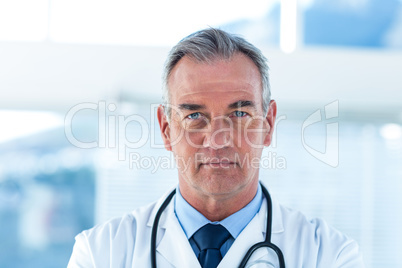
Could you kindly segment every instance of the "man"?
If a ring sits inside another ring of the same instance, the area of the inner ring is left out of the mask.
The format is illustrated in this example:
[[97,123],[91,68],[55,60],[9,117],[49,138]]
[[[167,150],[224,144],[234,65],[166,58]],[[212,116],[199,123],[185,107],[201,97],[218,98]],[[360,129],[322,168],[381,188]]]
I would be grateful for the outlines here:
[[[270,99],[267,61],[258,49],[243,39],[217,29],[210,28],[195,33],[183,39],[172,49],[166,64],[164,105],[158,108],[158,119],[165,148],[173,153],[177,162],[179,183],[172,201],[165,201],[168,193],[155,203],[135,210],[121,218],[115,219],[83,232],[77,236],[69,267],[151,267],[153,253],[157,267],[238,267],[249,248],[269,237],[279,252],[265,248],[260,249],[251,256],[247,264],[253,267],[278,267],[282,254],[287,267],[363,267],[363,263],[356,243],[318,219],[309,221],[301,214],[283,207],[274,201],[271,206],[264,187],[259,183],[259,163],[263,148],[271,143],[277,109],[275,101]],[[272,225],[267,216],[268,211],[272,216]]]

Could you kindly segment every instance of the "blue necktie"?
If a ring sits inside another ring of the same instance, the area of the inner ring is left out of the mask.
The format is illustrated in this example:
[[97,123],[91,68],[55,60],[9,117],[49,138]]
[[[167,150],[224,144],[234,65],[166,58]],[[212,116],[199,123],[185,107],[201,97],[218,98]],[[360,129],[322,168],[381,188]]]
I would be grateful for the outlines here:
[[195,233],[192,237],[193,240],[198,247],[200,251],[198,255],[198,259],[200,263],[203,268],[216,268],[222,259],[220,249],[225,242],[231,237],[230,233],[220,224],[206,224]]

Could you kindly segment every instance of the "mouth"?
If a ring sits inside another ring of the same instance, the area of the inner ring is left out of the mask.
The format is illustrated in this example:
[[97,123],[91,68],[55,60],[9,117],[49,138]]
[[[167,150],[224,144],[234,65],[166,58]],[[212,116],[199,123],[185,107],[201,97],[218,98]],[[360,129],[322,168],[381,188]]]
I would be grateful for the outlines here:
[[201,163],[200,166],[201,168],[201,166],[213,168],[227,168],[234,167],[238,164],[235,162],[229,161],[225,161],[221,160],[223,161],[209,161]]

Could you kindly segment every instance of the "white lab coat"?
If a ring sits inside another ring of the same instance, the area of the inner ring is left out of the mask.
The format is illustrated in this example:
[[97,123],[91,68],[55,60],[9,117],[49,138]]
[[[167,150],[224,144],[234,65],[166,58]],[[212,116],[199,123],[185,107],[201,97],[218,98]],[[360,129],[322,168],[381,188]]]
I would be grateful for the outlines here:
[[[364,267],[357,243],[326,224],[323,220],[317,219],[309,221],[301,213],[286,208],[280,205],[273,199],[273,209],[272,242],[282,250],[287,268],[308,268],[317,267],[328,268],[332,267],[353,268]],[[151,267],[150,254],[151,229],[155,215],[168,193],[166,193],[160,200],[147,206],[135,210],[121,218],[116,218],[77,235],[74,250],[67,268],[108,267],[135,267],[142,268]],[[172,200],[161,217],[158,230],[156,256],[158,267],[170,267],[199,268],[200,265],[174,213],[174,201]],[[264,240],[266,227],[266,217],[267,205],[264,199],[261,209],[237,238],[217,268],[230,268],[237,267],[248,249],[254,244]],[[255,252],[249,262],[256,264],[250,267],[279,267],[276,255],[269,250],[262,249]],[[261,265],[262,261],[274,264],[274,266]]]

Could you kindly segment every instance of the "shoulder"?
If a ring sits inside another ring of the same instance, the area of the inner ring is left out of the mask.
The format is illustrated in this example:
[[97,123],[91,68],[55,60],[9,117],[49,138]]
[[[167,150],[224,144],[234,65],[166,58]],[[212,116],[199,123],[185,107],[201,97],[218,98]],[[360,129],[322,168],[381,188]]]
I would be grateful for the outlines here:
[[135,235],[138,231],[142,231],[142,229],[152,226],[153,220],[155,216],[158,209],[165,200],[168,195],[173,191],[169,190],[158,200],[151,203],[147,205],[140,207],[121,217],[114,218],[107,221],[103,223],[97,225],[90,229],[83,231],[76,237],[81,236],[88,238],[86,239],[95,240],[113,240],[120,237],[122,235],[126,237],[131,234]]
[[315,244],[319,245],[328,241],[330,241],[333,243],[341,243],[344,241],[351,241],[348,237],[335,228],[329,225],[324,219],[320,218],[309,218],[299,211],[291,209],[281,205],[279,205],[282,216],[283,226],[285,232],[290,232],[299,237],[306,239],[310,239]]
[[[127,253],[136,251],[136,244],[145,240],[144,237],[150,234],[147,224],[152,214],[157,202],[155,202],[132,211],[121,217],[114,218],[97,225],[90,229],[83,231],[75,237],[75,243],[68,267],[93,267],[99,264],[112,264],[113,260],[123,260],[129,263],[132,257]],[[110,256],[114,256],[112,260]]]
[[289,244],[289,238],[293,245],[291,248],[283,246],[291,252],[297,251],[306,259],[315,260],[315,267],[364,267],[358,244],[352,239],[335,228],[331,226],[324,220],[320,218],[314,218],[310,219],[300,212],[283,206],[278,204],[279,209],[282,217],[283,231],[283,235]]
[[157,202],[152,203],[147,205],[136,209],[128,213],[121,217],[117,217],[109,220],[103,223],[97,225],[90,229],[82,231],[78,236],[82,236],[91,241],[100,241],[105,242],[109,240],[112,241],[118,239],[129,239],[131,234],[135,236],[138,229],[146,226],[150,218],[155,206]]
[[139,266],[145,267],[149,265],[149,246],[151,235],[152,223],[158,209],[171,191],[170,189],[157,201],[134,210],[121,217],[111,219],[103,223],[97,225],[90,229],[83,231],[75,237],[75,243],[68,267],[131,267],[133,262],[143,264]]

